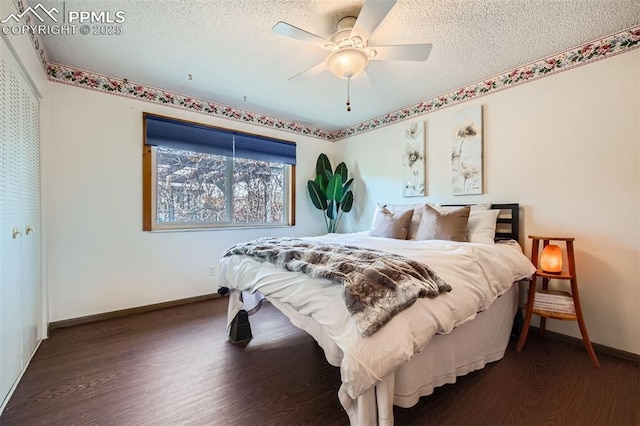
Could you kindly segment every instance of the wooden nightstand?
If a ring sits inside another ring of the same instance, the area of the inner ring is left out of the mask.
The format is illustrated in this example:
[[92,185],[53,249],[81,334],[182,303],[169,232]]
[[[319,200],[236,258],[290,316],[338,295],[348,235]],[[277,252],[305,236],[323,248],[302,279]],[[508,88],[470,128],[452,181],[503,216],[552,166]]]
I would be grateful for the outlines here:
[[[544,335],[546,318],[565,320],[577,320],[586,349],[594,366],[599,367],[599,363],[590,341],[582,313],[579,297],[575,264],[573,244],[574,238],[562,237],[551,237],[529,236],[532,241],[531,261],[537,269],[529,283],[528,297],[523,327],[516,348],[519,353],[525,345],[532,314],[540,316],[540,334]],[[567,250],[568,272],[551,273],[543,271],[538,265],[540,240],[543,242],[543,248],[548,246],[550,241],[563,241]],[[548,284],[550,279],[567,280],[571,282],[571,292],[548,290]],[[536,290],[537,277],[542,278],[542,289]]]

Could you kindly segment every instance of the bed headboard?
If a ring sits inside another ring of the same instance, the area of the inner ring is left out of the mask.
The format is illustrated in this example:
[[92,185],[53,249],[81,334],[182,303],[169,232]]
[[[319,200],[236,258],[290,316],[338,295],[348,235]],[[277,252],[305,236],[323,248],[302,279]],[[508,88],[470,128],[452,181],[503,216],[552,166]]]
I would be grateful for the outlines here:
[[500,212],[497,221],[495,239],[496,241],[508,239],[512,239],[519,242],[519,203],[510,203],[508,204],[492,204],[492,209],[498,209]]
[[[519,242],[519,203],[507,203],[505,204],[492,204],[491,210],[492,209],[500,210],[497,220],[496,226],[495,241],[512,239]],[[461,204],[457,205],[453,205],[449,204],[448,206],[466,206]]]

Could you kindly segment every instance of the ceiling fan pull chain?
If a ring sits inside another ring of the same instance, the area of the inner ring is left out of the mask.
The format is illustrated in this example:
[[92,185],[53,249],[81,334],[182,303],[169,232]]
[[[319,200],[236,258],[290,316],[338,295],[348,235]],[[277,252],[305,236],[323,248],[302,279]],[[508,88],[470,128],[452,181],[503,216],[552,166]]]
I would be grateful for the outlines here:
[[346,103],[347,107],[347,111],[349,112],[351,111],[350,102],[350,92],[349,88],[351,81],[351,77],[348,77],[347,80],[347,101]]

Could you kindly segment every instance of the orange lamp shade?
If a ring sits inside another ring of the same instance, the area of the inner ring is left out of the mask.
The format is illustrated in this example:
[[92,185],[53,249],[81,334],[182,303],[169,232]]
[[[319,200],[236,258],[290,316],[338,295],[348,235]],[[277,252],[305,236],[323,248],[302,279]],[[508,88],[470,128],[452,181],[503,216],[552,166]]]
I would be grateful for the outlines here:
[[540,266],[543,271],[549,273],[553,273],[558,274],[562,272],[562,252],[561,248],[557,245],[547,245],[543,250],[540,260]]

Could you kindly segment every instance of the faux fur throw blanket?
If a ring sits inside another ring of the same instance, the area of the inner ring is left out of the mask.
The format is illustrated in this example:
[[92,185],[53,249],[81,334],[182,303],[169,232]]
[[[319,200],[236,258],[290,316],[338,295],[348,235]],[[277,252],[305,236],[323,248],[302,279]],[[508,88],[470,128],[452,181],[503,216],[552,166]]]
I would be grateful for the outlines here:
[[378,330],[396,314],[412,305],[419,297],[435,297],[441,293],[451,291],[451,287],[440,278],[426,265],[402,256],[377,250],[292,238],[263,238],[236,245],[228,250],[223,256],[244,255],[255,257],[264,262],[267,261],[290,271],[301,272],[315,278],[324,278],[344,285],[344,296],[347,308],[362,335],[369,336]]

